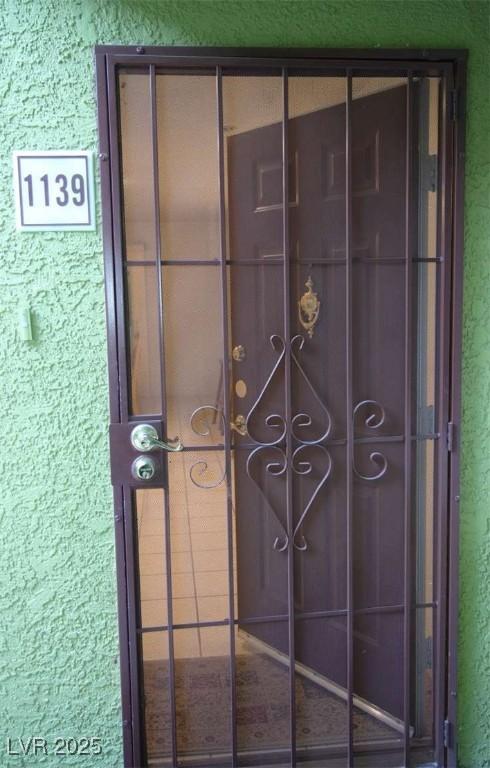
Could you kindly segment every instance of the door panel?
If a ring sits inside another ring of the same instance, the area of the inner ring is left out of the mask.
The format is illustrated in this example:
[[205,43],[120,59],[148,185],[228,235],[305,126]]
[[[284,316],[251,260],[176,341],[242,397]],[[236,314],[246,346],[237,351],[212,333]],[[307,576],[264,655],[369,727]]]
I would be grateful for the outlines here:
[[[295,490],[295,525],[308,510],[294,542],[298,548],[295,554],[295,609],[330,611],[346,605],[346,566],[345,479],[340,470],[346,459],[338,449],[335,463],[324,442],[345,441],[345,103],[288,120],[290,178],[289,211],[290,247],[293,261],[292,296],[300,298],[310,277],[320,302],[320,318],[310,339],[298,320],[297,301],[292,302],[291,325],[298,338],[293,368],[293,434],[298,435],[296,469],[300,473]],[[356,436],[368,441],[372,433],[400,438],[403,433],[404,407],[405,313],[404,228],[405,224],[406,86],[402,86],[354,100],[352,110],[353,259],[354,427]],[[259,360],[268,346],[268,333],[279,333],[283,308],[280,295],[272,289],[264,305],[262,284],[282,267],[262,265],[266,259],[281,260],[281,124],[276,124],[235,135],[228,138],[230,260],[255,260],[258,265],[231,269],[232,344],[242,344]],[[356,607],[373,609],[403,604],[404,520],[403,483],[403,447],[390,445],[372,456],[372,444],[355,448],[354,527],[354,600]],[[238,536],[238,619],[274,612],[281,584],[280,553],[271,546],[271,537],[264,536],[263,509],[251,495],[243,459],[235,472],[237,520],[250,527],[248,535]],[[400,622],[384,621],[385,632],[368,633],[380,623],[365,621],[354,637],[356,693],[399,718],[403,718],[403,689],[379,685],[387,669],[390,648],[394,661],[399,650]],[[346,652],[345,643],[323,645],[311,639],[311,628],[296,627],[296,660],[342,686],[339,672]],[[266,366],[255,370],[255,380],[248,359],[236,365],[253,397],[258,397],[268,375]],[[250,438],[264,442],[269,438],[254,431],[255,419],[275,412],[274,390],[269,387],[248,425]],[[285,638],[260,625],[252,632],[285,653]],[[264,484],[262,493],[275,508],[284,509],[277,480]],[[270,579],[264,580],[260,571],[239,567],[258,555]],[[262,457],[262,471],[273,458],[264,451],[255,452]],[[235,411],[249,405],[234,398]],[[325,439],[313,448],[301,442],[315,442],[325,434]],[[282,592],[282,607],[286,609],[287,593]],[[251,518],[251,505],[259,519]]]
[[[435,166],[446,121],[437,78],[409,77],[406,66],[386,77],[368,66],[352,79],[345,67],[332,70],[228,65],[191,67],[183,60],[161,68],[154,63],[107,69],[110,94],[117,94],[119,112],[109,120],[116,262],[114,292],[117,308],[117,408],[112,410],[113,483],[121,490],[117,514],[124,523],[124,563],[121,587],[127,618],[131,751],[125,765],[250,766],[254,765],[395,766],[442,761],[439,732],[434,725],[434,706],[440,714],[442,690],[433,686],[444,665],[432,642],[444,632],[440,604],[444,526],[440,517],[446,465],[439,437],[443,435],[448,347],[444,346],[442,223],[449,197],[440,194]],[[133,428],[145,422],[153,432],[147,444],[135,443]],[[137,475],[135,461],[154,466],[155,475]]]

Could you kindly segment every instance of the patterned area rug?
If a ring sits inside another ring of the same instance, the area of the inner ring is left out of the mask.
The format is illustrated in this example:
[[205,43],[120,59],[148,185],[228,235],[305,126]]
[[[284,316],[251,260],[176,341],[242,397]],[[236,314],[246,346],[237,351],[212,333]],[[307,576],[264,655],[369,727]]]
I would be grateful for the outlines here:
[[[176,660],[176,705],[179,752],[188,754],[228,752],[230,742],[229,721],[230,703],[229,662],[226,657],[206,657]],[[287,747],[289,739],[288,673],[286,667],[263,654],[249,654],[236,656],[238,746],[240,750],[256,750]],[[347,731],[347,708],[345,702],[315,683],[298,674],[296,680],[297,734],[298,746],[319,746],[346,743]],[[168,754],[170,739],[170,711],[168,697],[168,667],[165,661],[146,661],[144,665],[145,697],[145,720],[149,758],[159,757]],[[355,741],[397,738],[398,734],[361,710],[354,708],[353,724]]]

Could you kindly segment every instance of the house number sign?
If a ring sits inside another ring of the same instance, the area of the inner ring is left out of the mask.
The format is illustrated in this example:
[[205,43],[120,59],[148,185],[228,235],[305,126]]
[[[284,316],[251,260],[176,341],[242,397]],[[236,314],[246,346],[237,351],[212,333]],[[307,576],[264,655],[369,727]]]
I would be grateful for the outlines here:
[[93,152],[88,151],[70,151],[58,151],[14,152],[13,157],[17,228],[24,231],[43,230],[95,230],[94,201]]

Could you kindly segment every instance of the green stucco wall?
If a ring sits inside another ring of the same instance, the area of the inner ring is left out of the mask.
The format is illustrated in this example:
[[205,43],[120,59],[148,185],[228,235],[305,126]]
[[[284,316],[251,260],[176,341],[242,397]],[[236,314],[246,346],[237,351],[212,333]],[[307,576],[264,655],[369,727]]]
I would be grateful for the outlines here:
[[[0,172],[0,389],[1,393],[0,606],[0,765],[58,765],[57,758],[6,758],[5,736],[100,736],[104,755],[97,758],[64,758],[64,765],[122,766],[112,504],[108,470],[106,359],[101,232],[94,233],[16,233],[14,224],[11,155],[13,149],[97,149],[92,46],[97,43],[144,44],[362,47],[464,47],[470,50],[467,161],[464,345],[464,410],[461,547],[460,716],[460,764],[466,768],[490,767],[490,308],[489,5],[485,2],[446,0],[392,2],[339,0],[310,2],[184,2],[121,0],[0,0],[1,75]],[[29,302],[34,314],[35,343],[21,343],[15,331],[18,307]]]

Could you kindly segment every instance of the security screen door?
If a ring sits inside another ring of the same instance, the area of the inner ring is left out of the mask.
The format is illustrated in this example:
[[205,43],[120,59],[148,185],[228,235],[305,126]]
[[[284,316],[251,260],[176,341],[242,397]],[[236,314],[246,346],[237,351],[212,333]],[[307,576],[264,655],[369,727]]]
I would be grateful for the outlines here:
[[104,225],[114,258],[106,274],[110,344],[112,472],[116,509],[126,766],[409,766],[446,764],[446,578],[449,405],[450,186],[452,125],[448,112],[451,72],[447,65],[388,64],[297,59],[176,56],[139,52],[106,54],[98,78],[109,108],[101,108],[101,141],[108,151],[102,164],[111,206]]

